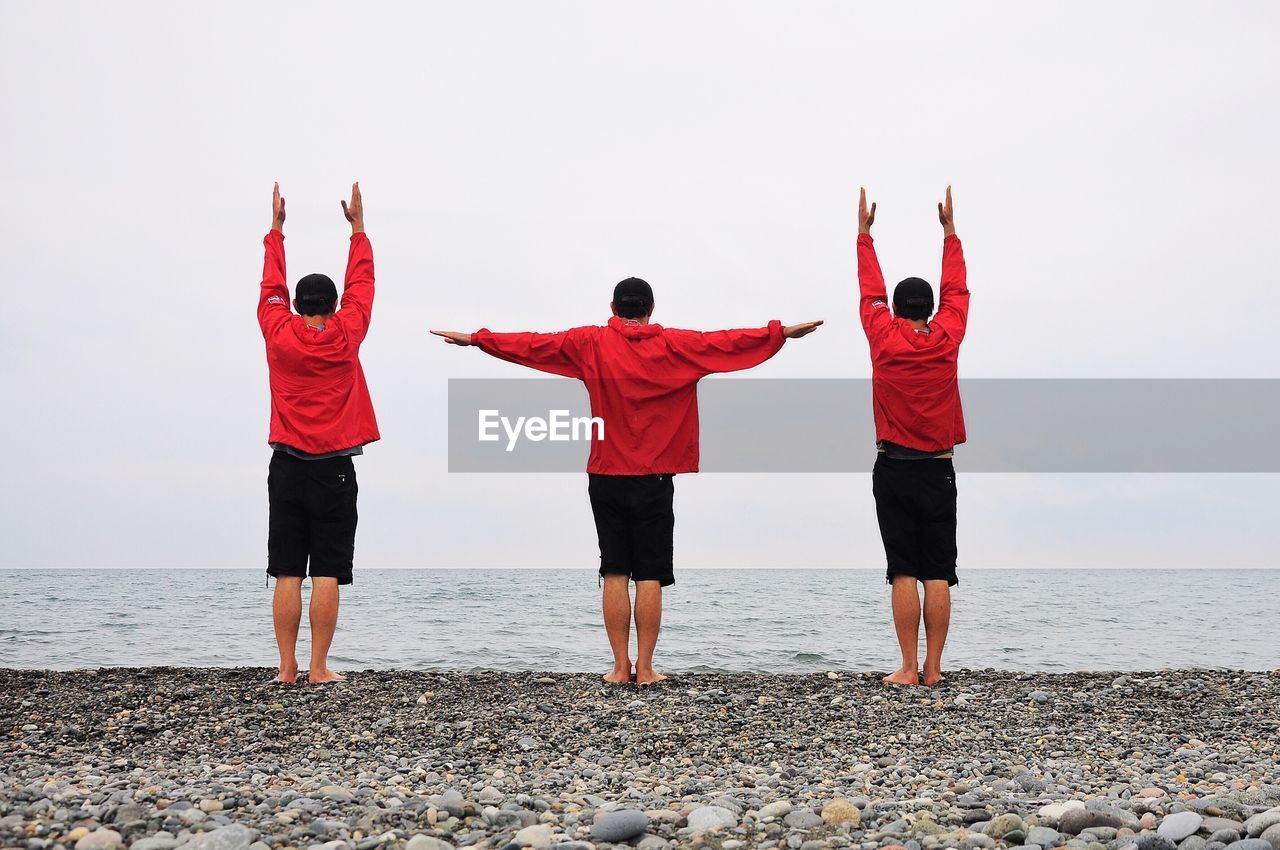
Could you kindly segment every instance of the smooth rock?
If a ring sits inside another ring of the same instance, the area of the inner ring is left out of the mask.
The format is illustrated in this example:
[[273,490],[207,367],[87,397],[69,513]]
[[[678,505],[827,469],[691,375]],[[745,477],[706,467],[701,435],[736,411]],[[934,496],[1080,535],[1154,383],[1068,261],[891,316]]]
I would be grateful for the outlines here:
[[1176,843],[1197,832],[1201,826],[1204,818],[1199,814],[1188,810],[1167,815],[1160,824],[1157,830],[1158,834]]
[[720,806],[704,806],[691,811],[687,818],[687,825],[689,829],[696,833],[735,827],[738,822],[737,816],[731,811]]
[[99,827],[78,840],[75,844],[75,850],[116,850],[122,846],[123,842],[121,834],[114,830],[103,827]]
[[211,831],[198,836],[182,845],[183,850],[246,850],[255,839],[254,833],[248,828],[239,824],[231,824]]
[[615,843],[629,840],[643,834],[648,828],[650,820],[644,812],[632,809],[621,809],[596,816],[591,826],[590,834],[594,841]]
[[1055,846],[1060,841],[1060,833],[1055,829],[1043,826],[1037,826],[1027,829],[1025,841],[1029,844],[1039,845],[1044,848]]
[[821,816],[808,809],[802,809],[793,811],[784,817],[783,821],[787,826],[798,829],[809,829],[823,825],[824,822]]
[[1025,834],[1025,823],[1019,815],[1012,813],[1006,813],[992,818],[983,829],[983,833],[998,840],[1016,832]]
[[1267,829],[1276,824],[1280,824],[1280,806],[1255,815],[1244,822],[1244,830],[1250,838],[1258,837]]
[[138,839],[130,845],[130,850],[173,850],[177,845],[176,839],[172,837],[158,836],[151,836]]
[[1262,832],[1259,837],[1263,840],[1267,841],[1276,850],[1280,850],[1280,824],[1273,824]]
[[1059,819],[1059,831],[1070,834],[1077,834],[1091,827],[1105,827],[1118,828],[1125,824],[1125,820],[1117,813],[1091,810],[1086,808],[1067,810]]
[[410,838],[405,845],[405,850],[455,850],[454,845],[436,837],[419,834]]
[[551,845],[551,827],[546,824],[535,824],[521,829],[514,834],[513,841],[523,847],[531,847],[537,850],[545,850]]
[[[1246,838],[1228,845],[1226,850],[1273,850],[1269,842],[1260,838]],[[77,850],[79,849],[77,844]]]
[[768,804],[760,808],[757,814],[762,819],[767,817],[780,818],[788,814],[793,810],[793,806],[791,802],[786,800],[780,800]]

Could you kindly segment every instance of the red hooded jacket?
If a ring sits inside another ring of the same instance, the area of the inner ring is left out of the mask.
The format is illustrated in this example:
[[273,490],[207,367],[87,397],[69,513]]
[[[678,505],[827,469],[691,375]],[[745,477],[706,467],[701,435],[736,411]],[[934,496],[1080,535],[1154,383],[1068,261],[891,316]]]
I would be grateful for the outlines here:
[[588,473],[611,475],[678,474],[699,470],[697,382],[708,374],[752,368],[776,354],[784,344],[781,322],[773,321],[763,328],[704,332],[666,328],[656,324],[633,324],[615,316],[604,326],[585,326],[558,333],[493,333],[484,328],[471,335],[472,343],[493,356],[554,374],[582,380],[587,387],[592,414],[604,421],[603,440],[592,428],[592,445],[587,467]]
[[869,341],[872,362],[873,405],[877,441],[886,440],[908,448],[931,452],[947,450],[967,440],[957,378],[959,348],[965,333],[969,304],[965,263],[960,239],[953,234],[944,239],[938,310],[925,331],[915,329],[905,320],[891,315],[887,301],[885,284],[870,234],[859,234],[857,245],[861,320]]
[[302,317],[291,312],[282,233],[273,229],[264,239],[265,261],[257,314],[265,340],[271,393],[271,416],[268,442],[287,445],[304,452],[317,454],[343,450],[378,440],[380,435],[358,354],[368,328],[374,296],[374,270],[371,246],[364,233],[352,234],[340,309],[327,321],[323,331],[309,327]]

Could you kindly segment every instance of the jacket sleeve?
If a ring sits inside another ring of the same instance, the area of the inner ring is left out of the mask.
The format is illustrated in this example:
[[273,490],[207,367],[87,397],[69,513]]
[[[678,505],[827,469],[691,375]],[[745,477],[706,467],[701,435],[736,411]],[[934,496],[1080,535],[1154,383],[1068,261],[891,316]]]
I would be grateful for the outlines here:
[[264,337],[268,338],[283,324],[288,322],[292,314],[289,304],[289,293],[286,281],[286,264],[282,232],[272,229],[264,239],[265,254],[263,275],[257,312],[260,325]]
[[675,329],[665,330],[665,336],[673,353],[692,367],[699,376],[748,369],[763,363],[777,353],[785,342],[780,321],[774,320],[764,327],[703,332]]
[[565,377],[581,379],[582,375],[579,356],[581,339],[577,329],[555,333],[520,332],[516,333],[495,333],[483,328],[471,334],[472,343],[488,354],[503,360]]
[[944,238],[939,307],[931,325],[942,329],[958,343],[962,341],[966,330],[970,295],[967,285],[967,272],[961,243],[958,237],[953,234]]
[[868,234],[859,234],[857,241],[857,256],[860,293],[860,316],[864,330],[869,340],[879,336],[892,323],[892,316],[889,309],[885,284],[874,246],[872,237]]
[[349,254],[341,303],[340,313],[349,338],[357,344],[361,343],[367,334],[373,304],[375,284],[373,255],[371,245],[366,235],[362,232],[353,234],[350,238]]

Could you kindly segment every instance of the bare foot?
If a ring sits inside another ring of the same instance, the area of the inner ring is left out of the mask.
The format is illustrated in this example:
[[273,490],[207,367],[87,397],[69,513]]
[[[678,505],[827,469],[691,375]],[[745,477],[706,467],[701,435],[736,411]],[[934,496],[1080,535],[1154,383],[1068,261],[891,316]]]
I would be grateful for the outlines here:
[[313,671],[309,673],[308,680],[310,684],[319,684],[340,682],[348,680],[346,676],[326,668],[320,671]]
[[911,668],[901,668],[893,673],[883,677],[882,681],[891,685],[904,686],[915,686],[919,684],[919,679],[918,670]]
[[631,667],[629,662],[625,667],[615,666],[610,672],[603,675],[603,680],[608,683],[615,684],[622,684],[630,682],[631,678]]
[[281,666],[277,675],[273,680],[274,683],[283,684],[296,684],[298,672],[296,664],[289,667]]
[[643,668],[637,667],[636,676],[636,683],[640,686],[646,686],[653,685],[666,680],[666,676],[658,673],[651,668]]
[[946,680],[940,669],[934,670],[926,668],[923,677],[923,682],[925,686],[932,687]]

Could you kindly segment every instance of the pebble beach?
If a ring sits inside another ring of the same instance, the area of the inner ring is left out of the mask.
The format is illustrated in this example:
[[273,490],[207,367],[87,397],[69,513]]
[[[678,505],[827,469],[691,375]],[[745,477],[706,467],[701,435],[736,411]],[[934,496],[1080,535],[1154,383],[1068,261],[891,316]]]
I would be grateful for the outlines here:
[[1045,674],[955,670],[939,688],[890,689],[871,673],[834,672],[802,675],[682,674],[655,688],[604,685],[596,674],[357,672],[339,686],[271,686],[269,669],[106,668],[63,672],[0,670],[0,847],[28,850],[235,850],[412,850],[628,847],[782,848],[1108,850],[1280,850],[1280,673],[1205,671]]

